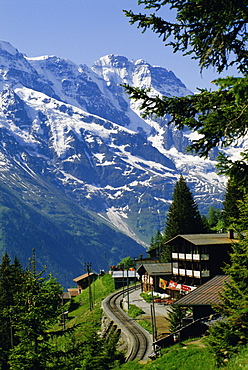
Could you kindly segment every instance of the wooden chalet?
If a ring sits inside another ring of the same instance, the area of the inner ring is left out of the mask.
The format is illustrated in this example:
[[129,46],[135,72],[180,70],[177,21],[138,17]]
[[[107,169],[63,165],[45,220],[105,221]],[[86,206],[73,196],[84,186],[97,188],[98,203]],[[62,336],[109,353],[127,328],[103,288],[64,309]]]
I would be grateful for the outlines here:
[[171,267],[171,263],[146,263],[141,265],[140,265],[137,270],[138,275],[139,273],[141,283],[141,287],[142,291],[146,292],[151,290],[153,286],[154,291],[159,292],[164,292],[166,288],[166,286],[171,277],[172,271]]
[[231,251],[231,244],[238,241],[232,232],[227,233],[179,235],[168,241],[166,244],[171,246],[172,250],[172,279],[179,283],[192,286],[197,286],[201,285],[210,279],[217,275],[223,274],[223,268],[225,264],[230,262],[229,258],[229,254]]
[[[92,272],[88,273],[90,274],[86,273],[72,280],[77,283],[77,288],[68,289],[68,291],[71,291],[72,296],[78,295],[79,294],[91,284],[92,282],[96,280],[98,276],[96,273]],[[75,290],[77,290],[77,294],[75,294]]]

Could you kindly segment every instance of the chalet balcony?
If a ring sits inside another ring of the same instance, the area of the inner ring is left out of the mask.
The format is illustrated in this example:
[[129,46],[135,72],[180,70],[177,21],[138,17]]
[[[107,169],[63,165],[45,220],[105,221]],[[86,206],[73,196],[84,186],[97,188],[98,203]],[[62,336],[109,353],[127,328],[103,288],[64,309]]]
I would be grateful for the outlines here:
[[178,260],[177,259],[181,260],[194,261],[204,261],[209,260],[209,254],[202,254],[196,253],[198,254],[186,253],[180,253],[172,252],[172,259]]
[[186,270],[184,269],[179,269],[179,275],[181,276],[185,276],[186,274]]
[[187,270],[186,268],[186,276],[191,277],[193,277],[193,271],[191,270]]
[[205,260],[203,261],[209,260],[209,254],[193,254],[193,259],[194,261],[198,261],[203,260],[201,261]]
[[200,261],[200,254],[193,254],[193,260],[196,261]]
[[178,275],[179,273],[179,272],[178,268],[173,267],[172,270],[172,271],[174,275]]
[[194,270],[193,273],[194,277],[199,278],[201,277],[201,272],[199,271]]

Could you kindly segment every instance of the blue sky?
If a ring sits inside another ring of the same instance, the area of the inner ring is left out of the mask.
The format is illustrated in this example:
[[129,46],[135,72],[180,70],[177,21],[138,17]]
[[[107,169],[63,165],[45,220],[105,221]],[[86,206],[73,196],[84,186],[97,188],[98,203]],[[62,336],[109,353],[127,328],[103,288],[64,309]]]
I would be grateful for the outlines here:
[[[143,59],[153,65],[159,65],[173,71],[191,91],[196,91],[196,87],[205,88],[211,88],[210,81],[217,77],[213,70],[204,71],[201,75],[196,61],[192,60],[188,57],[183,57],[180,53],[174,54],[169,47],[164,47],[162,40],[149,30],[144,34],[134,25],[130,25],[128,19],[124,16],[122,9],[132,10],[142,12],[142,8],[138,6],[136,0],[0,0],[0,39],[9,42],[21,52],[30,57],[45,55],[54,55],[69,59],[78,64],[86,64],[90,66],[101,57],[108,54],[117,54],[125,56],[129,59]],[[231,70],[223,75],[235,74],[235,70]]]

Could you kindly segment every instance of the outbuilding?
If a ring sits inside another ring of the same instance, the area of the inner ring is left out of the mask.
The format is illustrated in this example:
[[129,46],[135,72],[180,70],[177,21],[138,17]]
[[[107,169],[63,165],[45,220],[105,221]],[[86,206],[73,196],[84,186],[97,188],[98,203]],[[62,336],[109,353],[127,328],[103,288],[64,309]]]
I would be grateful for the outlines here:
[[138,270],[137,268],[137,273],[139,274],[141,283],[142,285],[142,291],[147,292],[145,291],[150,291],[153,286],[154,291],[159,292],[164,292],[166,289],[167,284],[171,277],[172,270],[171,267],[171,263],[147,263],[139,266]]
[[131,270],[119,270],[111,271],[111,274],[114,280],[115,285],[115,289],[117,289],[128,286],[128,285],[136,283],[138,280],[139,276],[134,268]]
[[78,277],[73,279],[73,281],[77,283],[78,294],[79,294],[88,287],[91,283],[97,279],[98,275],[95,273],[93,272],[89,272],[91,273],[86,273]]
[[193,319],[194,321],[201,318],[209,316],[215,313],[213,309],[213,305],[216,305],[220,303],[220,297],[219,295],[222,290],[224,286],[229,280],[229,276],[225,275],[218,275],[216,276],[194,290],[190,292],[183,297],[176,301],[173,305],[184,307],[188,307],[192,308],[193,314]]

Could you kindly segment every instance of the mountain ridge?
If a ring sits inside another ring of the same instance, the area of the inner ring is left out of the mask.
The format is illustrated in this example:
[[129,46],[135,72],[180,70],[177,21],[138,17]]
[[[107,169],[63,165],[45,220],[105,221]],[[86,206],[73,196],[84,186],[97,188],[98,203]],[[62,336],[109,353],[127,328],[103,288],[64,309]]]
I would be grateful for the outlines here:
[[[153,234],[159,229],[163,230],[166,213],[170,205],[175,183],[182,173],[192,191],[202,213],[206,214],[210,205],[221,207],[225,186],[225,178],[217,175],[215,167],[215,152],[211,158],[205,160],[186,152],[186,148],[190,143],[196,134],[186,130],[180,131],[176,130],[172,122],[168,127],[169,117],[157,119],[151,117],[146,119],[142,118],[138,102],[130,101],[120,84],[127,83],[140,87],[149,88],[152,95],[182,96],[192,94],[173,72],[158,66],[153,66],[142,60],[130,61],[125,57],[112,54],[101,58],[90,68],[84,64],[77,65],[71,61],[55,56],[48,56],[29,58],[6,42],[0,42],[0,184],[16,190],[19,197],[29,206],[34,207],[52,220],[50,213],[51,208],[60,231],[64,224],[57,208],[53,206],[52,197],[65,204],[71,204],[71,217],[69,232],[74,243],[75,234],[80,236],[84,251],[80,259],[80,266],[84,264],[87,255],[95,255],[97,268],[107,260],[114,264],[130,250],[129,244],[133,246],[134,255],[144,252]],[[93,226],[94,222],[100,227],[99,220],[103,221],[115,241],[114,246],[111,240],[104,244],[106,250],[100,255],[93,252],[98,250],[103,234],[99,235],[93,247],[84,233],[83,226],[79,227],[73,209],[80,213],[86,212],[84,223],[88,219],[93,220],[91,224],[91,235],[96,235],[97,231]],[[120,247],[117,240],[124,233],[125,244]],[[238,149],[232,148],[228,152],[236,154]],[[244,140],[240,148],[248,143]],[[47,191],[43,192],[47,185]]]

